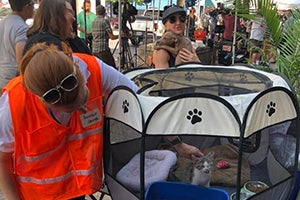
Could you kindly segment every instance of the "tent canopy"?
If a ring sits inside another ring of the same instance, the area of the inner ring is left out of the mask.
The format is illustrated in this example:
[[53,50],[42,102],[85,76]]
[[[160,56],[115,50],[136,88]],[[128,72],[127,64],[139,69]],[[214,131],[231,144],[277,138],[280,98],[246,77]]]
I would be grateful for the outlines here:
[[285,10],[297,8],[300,8],[300,1],[298,0],[274,0],[274,4],[275,3],[277,4],[277,8],[280,10]]
[[212,0],[205,0],[205,6],[208,7],[216,7],[214,3],[213,4]]

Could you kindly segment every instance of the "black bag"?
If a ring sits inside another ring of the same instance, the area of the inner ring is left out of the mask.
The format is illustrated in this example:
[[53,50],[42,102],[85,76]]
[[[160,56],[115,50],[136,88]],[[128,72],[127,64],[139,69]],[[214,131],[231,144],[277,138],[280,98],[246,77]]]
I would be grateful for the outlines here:
[[223,33],[225,29],[225,26],[223,25],[216,25],[215,32],[216,33]]
[[88,47],[82,40],[82,39],[77,36],[76,36],[73,38],[68,40],[69,43],[73,51],[73,52],[80,53],[85,53],[91,55],[93,55],[91,51]]

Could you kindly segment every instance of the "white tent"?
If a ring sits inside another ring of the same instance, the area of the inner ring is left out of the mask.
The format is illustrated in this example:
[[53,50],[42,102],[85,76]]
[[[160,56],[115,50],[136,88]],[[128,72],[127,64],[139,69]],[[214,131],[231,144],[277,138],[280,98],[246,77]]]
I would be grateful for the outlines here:
[[285,10],[297,8],[300,8],[300,1],[298,0],[274,0],[274,4],[275,3],[277,4],[277,8],[280,10]]

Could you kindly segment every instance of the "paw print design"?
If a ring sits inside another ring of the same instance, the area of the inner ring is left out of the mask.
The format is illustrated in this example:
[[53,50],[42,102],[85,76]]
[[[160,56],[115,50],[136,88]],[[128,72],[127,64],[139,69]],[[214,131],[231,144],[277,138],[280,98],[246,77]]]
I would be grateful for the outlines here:
[[269,117],[270,117],[274,114],[276,110],[275,107],[276,107],[276,103],[271,101],[267,106],[266,112],[267,112]]
[[122,107],[124,113],[126,113],[130,110],[128,109],[129,107],[129,103],[126,99],[125,101],[124,99]]
[[189,72],[188,71],[185,75],[185,79],[189,81],[190,81],[194,78],[193,73]]
[[201,114],[202,116],[202,112],[195,108],[195,109],[188,111],[187,119],[190,120],[193,125],[197,123],[202,121]]

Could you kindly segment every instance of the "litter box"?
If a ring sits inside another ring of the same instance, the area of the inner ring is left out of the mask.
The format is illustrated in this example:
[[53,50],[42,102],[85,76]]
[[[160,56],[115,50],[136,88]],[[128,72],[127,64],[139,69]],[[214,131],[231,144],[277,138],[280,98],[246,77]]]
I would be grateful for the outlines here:
[[229,196],[228,193],[222,190],[214,188],[210,188],[188,184],[176,182],[158,181],[160,182],[154,182],[150,184],[146,191],[145,196],[145,200],[200,200],[229,200]]

